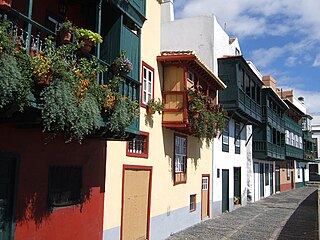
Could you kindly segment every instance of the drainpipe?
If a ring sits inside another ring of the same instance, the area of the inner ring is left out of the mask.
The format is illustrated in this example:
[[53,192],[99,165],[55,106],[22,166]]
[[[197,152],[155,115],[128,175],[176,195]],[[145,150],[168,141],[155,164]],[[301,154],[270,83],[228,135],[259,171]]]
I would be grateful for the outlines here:
[[[31,37],[32,31],[32,27],[31,23],[28,23],[28,25],[27,29],[28,35],[26,43],[26,54],[29,54],[30,52]],[[29,0],[28,3],[28,11],[27,16],[31,21],[32,17],[32,12],[33,4],[33,0]]]
[[[96,29],[97,33],[101,35],[101,27],[102,9],[102,1],[104,0],[98,0],[96,8],[96,14],[97,18],[96,19]],[[96,47],[96,54],[95,54],[98,59],[100,59],[100,51],[101,47],[99,42]],[[99,82],[99,84],[103,84],[103,78],[98,74],[97,78]]]

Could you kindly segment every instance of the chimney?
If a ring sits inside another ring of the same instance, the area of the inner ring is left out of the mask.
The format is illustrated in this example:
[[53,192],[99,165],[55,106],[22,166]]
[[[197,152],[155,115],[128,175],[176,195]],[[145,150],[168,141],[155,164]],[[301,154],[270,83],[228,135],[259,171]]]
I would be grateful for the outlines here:
[[267,87],[271,87],[275,92],[277,92],[276,87],[276,83],[277,81],[271,76],[263,76],[262,80],[264,85]]
[[161,22],[167,22],[174,21],[174,7],[173,0],[162,0],[161,7]]

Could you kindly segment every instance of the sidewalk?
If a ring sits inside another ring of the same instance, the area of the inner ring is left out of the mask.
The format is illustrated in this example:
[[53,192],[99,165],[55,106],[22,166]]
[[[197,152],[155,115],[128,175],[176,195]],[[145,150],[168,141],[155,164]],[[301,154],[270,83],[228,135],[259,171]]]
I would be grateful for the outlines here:
[[235,239],[248,240],[255,239],[259,240],[268,239],[304,239],[309,240],[318,239],[318,231],[317,200],[318,196],[316,187],[305,187],[286,192],[277,194],[248,205],[237,209],[229,213],[225,213],[217,217],[203,222],[171,236],[167,240],[176,240],[181,239],[185,240],[200,239],[215,239],[220,240]]

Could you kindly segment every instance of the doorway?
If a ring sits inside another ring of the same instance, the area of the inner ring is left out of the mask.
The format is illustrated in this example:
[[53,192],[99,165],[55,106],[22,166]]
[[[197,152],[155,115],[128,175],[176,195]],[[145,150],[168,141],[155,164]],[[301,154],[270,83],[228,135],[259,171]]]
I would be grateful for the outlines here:
[[222,169],[222,212],[230,211],[229,210],[229,170],[227,169]]
[[278,165],[276,165],[275,170],[275,188],[276,192],[280,192],[280,166]]
[[234,197],[237,197],[239,200],[239,204],[241,204],[241,167],[234,167]]
[[260,198],[264,197],[264,165],[265,164],[261,163],[259,165],[260,170],[259,168],[260,172],[259,170],[260,176]]
[[209,189],[210,183],[209,185],[210,179],[210,175],[202,175],[201,198],[201,219],[203,219],[209,217],[210,209],[210,204],[209,206],[210,201],[209,199],[210,195],[209,193]]
[[149,239],[150,210],[151,183],[152,173],[152,167],[147,167],[129,166],[125,165],[123,171],[123,185],[122,208],[121,239],[126,240]]

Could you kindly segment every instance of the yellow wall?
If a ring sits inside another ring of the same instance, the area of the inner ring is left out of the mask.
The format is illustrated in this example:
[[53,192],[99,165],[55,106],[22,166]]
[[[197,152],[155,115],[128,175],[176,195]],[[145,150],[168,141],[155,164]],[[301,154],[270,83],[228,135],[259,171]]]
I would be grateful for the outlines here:
[[[151,116],[146,115],[146,109],[141,107],[140,120],[140,131],[149,132],[149,159],[130,157],[126,157],[126,142],[107,142],[106,187],[104,214],[104,230],[120,226],[121,220],[122,177],[122,170],[124,164],[132,165],[153,166],[152,181],[151,204],[151,218],[158,215],[167,213],[176,209],[189,206],[189,194],[197,194],[197,203],[201,198],[201,178],[202,174],[211,174],[212,165],[211,164],[212,149],[204,144],[194,137],[188,135],[187,183],[174,186],[172,173],[174,146],[174,131],[168,129],[162,128],[162,116],[157,113]],[[157,63],[156,58],[160,53],[160,4],[154,0],[147,0],[147,19],[143,26],[141,42],[142,50],[142,60],[155,69],[154,84],[154,97],[162,99],[161,91],[162,81],[162,67]]]

